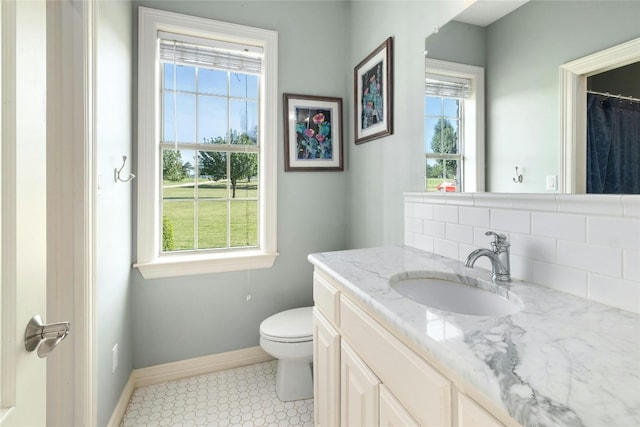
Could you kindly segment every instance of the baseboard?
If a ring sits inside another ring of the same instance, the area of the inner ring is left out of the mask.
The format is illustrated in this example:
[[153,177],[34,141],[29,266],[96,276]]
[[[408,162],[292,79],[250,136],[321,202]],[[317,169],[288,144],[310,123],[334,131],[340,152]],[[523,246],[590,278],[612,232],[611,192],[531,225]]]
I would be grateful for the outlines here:
[[216,354],[143,368],[135,369],[132,373],[135,388],[140,387],[214,372],[227,369],[235,368],[262,362],[273,360],[273,357],[267,354],[261,347],[258,346],[229,352]]
[[236,368],[275,359],[259,346],[243,349],[194,358],[180,361],[152,366],[133,370],[108,423],[107,427],[115,427],[119,426],[135,388],[206,374],[223,370]]
[[107,424],[107,427],[119,427],[124,415],[134,390],[134,382],[133,371],[123,389],[119,399],[112,413],[112,415]]

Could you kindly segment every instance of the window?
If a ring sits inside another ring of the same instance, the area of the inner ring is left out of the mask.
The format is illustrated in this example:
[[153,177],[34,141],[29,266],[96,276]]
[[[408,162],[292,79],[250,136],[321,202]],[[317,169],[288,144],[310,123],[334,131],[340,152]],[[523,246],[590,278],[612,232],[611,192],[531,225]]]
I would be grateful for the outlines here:
[[145,278],[162,277],[271,267],[276,257],[276,183],[277,32],[269,31],[140,7],[139,12],[139,60],[138,241],[138,267]]
[[445,192],[474,191],[484,191],[484,73],[482,68],[436,60],[426,59],[424,116],[425,144],[425,190]]
[[468,96],[470,88],[470,81],[465,79],[455,79],[445,76],[430,74],[426,77],[425,89],[425,127],[426,191],[460,192],[462,181],[461,177],[464,161],[462,154],[464,150],[464,133],[460,130],[464,129],[464,98]]

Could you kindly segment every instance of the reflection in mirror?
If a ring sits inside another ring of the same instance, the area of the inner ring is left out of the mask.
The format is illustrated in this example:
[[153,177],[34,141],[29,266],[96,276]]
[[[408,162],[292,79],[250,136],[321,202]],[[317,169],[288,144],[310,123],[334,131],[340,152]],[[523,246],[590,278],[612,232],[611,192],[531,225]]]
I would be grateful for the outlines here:
[[[460,127],[463,117],[462,103],[465,98],[459,93],[444,95],[435,91],[425,93],[425,146],[426,168],[426,191],[437,191],[454,192],[460,189],[462,164],[461,137]],[[439,82],[437,79],[431,82]]]
[[[483,6],[490,8],[499,2],[479,0],[459,16],[467,22],[454,20],[426,39],[427,58],[485,67],[486,79],[486,190],[494,192],[555,192],[563,188],[563,153],[561,145],[562,126],[560,106],[558,100],[561,89],[559,71],[561,65],[640,36],[637,18],[640,14],[640,2],[610,1],[530,1],[512,12],[496,20],[475,20],[472,8]],[[516,165],[523,176],[521,184],[513,181],[513,172]],[[581,180],[585,180],[586,168],[583,164]],[[586,158],[585,152],[571,155]],[[603,26],[603,21],[616,24]],[[616,93],[628,93],[619,89]]]
[[455,192],[464,191],[484,191],[484,68],[428,59],[424,62],[426,67],[424,117],[425,191]]
[[587,80],[587,133],[586,137],[587,153],[586,192],[593,194],[640,194],[640,78],[640,61],[628,65],[591,76]]

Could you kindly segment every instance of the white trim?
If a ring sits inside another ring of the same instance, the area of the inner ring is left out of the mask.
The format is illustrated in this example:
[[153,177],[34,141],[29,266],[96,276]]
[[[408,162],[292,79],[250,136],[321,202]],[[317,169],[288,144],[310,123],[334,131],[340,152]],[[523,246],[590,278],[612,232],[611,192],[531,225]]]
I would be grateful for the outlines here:
[[97,5],[94,0],[81,2],[52,2],[47,6],[48,48],[48,92],[47,179],[49,183],[47,196],[48,224],[48,289],[47,317],[49,321],[71,320],[71,335],[48,357],[47,412],[47,425],[95,425],[97,418],[96,344],[95,257],[96,194],[94,190],[96,169],[95,104],[96,37]]
[[586,193],[586,85],[587,77],[635,62],[640,61],[640,37],[632,40],[561,65],[560,70],[560,106],[561,116],[560,120],[561,142],[561,176],[560,191],[564,193]]
[[272,360],[274,359],[259,346],[248,348],[194,358],[142,368],[136,369],[132,372],[135,387],[141,387],[184,378],[240,367]]
[[470,96],[464,100],[464,127],[465,135],[472,135],[474,139],[474,144],[469,144],[468,137],[464,142],[464,168],[463,175],[465,192],[480,192],[485,190],[485,97],[484,68],[476,66],[426,58],[425,63],[425,73],[445,75],[471,80],[471,89]]
[[78,357],[75,369],[82,372],[76,376],[76,397],[80,403],[81,408],[76,410],[75,418],[83,420],[84,425],[90,425],[97,421],[97,327],[96,278],[95,262],[96,248],[97,201],[96,197],[97,167],[97,139],[95,123],[97,105],[94,96],[97,92],[96,72],[97,68],[97,20],[98,8],[96,0],[85,1],[83,20],[83,40],[84,122],[85,128],[84,139],[75,142],[81,144],[76,148],[84,154],[82,174],[82,196],[83,204],[81,208],[84,220],[78,228],[82,244],[82,262],[77,268],[82,274],[80,281],[74,282],[74,294],[83,302],[74,305],[76,324],[76,329],[80,329],[81,339],[76,342],[76,353]]
[[155,262],[143,264],[139,263],[133,265],[140,270],[140,272],[145,279],[151,279],[167,277],[173,277],[246,270],[269,268],[273,265],[278,254],[265,254],[261,252],[251,251],[245,253],[238,251],[239,252],[224,253],[217,257],[213,258],[206,256],[180,256],[164,257],[159,259]]
[[112,427],[119,426],[135,388],[216,372],[269,361],[274,359],[259,346],[248,348],[163,364],[133,370],[127,383],[123,390],[107,426]]
[[[252,268],[264,268],[271,267],[277,255],[277,145],[278,83],[277,56],[278,36],[277,32],[163,11],[139,7],[138,83],[138,176],[137,265],[145,278],[175,276],[168,267],[174,268],[185,257],[180,255],[160,256],[160,207],[158,178],[160,174],[156,145],[148,142],[158,140],[159,130],[158,73],[156,63],[158,31],[167,31],[197,37],[211,38],[262,47],[264,51],[263,66],[265,78],[261,87],[261,96],[266,107],[261,109],[259,133],[262,137],[259,171],[260,175],[260,250],[252,252],[242,251],[228,251],[237,262],[228,262],[228,256],[199,254],[191,259],[199,261],[190,265],[198,269],[198,273],[242,270]],[[243,262],[237,261],[255,254],[263,259],[258,262]],[[175,258],[171,263],[163,258]]]
[[17,310],[16,267],[16,196],[16,118],[16,2],[4,2],[0,3],[1,57],[1,75],[0,92],[2,96],[1,113],[1,154],[0,179],[1,189],[0,204],[2,209],[0,230],[1,240],[0,270],[1,306],[0,310],[1,320],[1,359],[0,373],[2,381],[0,388],[0,424],[15,406],[17,389],[16,370],[17,326],[16,321]]

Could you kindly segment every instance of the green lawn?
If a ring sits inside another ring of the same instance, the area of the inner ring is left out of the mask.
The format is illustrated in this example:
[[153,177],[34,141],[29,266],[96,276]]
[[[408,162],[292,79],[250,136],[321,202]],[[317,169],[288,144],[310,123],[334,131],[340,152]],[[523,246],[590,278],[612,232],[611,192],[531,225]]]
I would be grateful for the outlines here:
[[[196,248],[194,226],[197,222],[198,239],[197,248],[202,249],[227,247],[227,221],[229,210],[231,215],[230,228],[230,247],[257,246],[257,200],[239,200],[231,199],[229,204],[226,199],[227,194],[226,181],[216,182],[204,182],[198,186],[197,221],[195,221],[194,185],[193,180],[186,180],[181,183],[165,182],[164,187],[163,215],[169,219],[173,228],[174,236],[174,250],[190,250]],[[236,190],[236,198],[257,198],[257,182],[238,182]]]
[[426,191],[429,192],[436,192],[438,191],[437,187],[440,183],[444,181],[442,178],[427,178],[427,186]]

